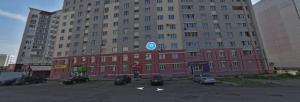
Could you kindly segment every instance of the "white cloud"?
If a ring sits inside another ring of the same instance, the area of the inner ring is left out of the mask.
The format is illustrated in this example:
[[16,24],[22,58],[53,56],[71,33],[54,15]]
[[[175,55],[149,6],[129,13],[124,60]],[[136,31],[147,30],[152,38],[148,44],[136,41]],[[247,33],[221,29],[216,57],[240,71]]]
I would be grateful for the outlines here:
[[6,11],[0,9],[0,16],[1,16],[13,19],[21,21],[26,22],[27,18],[27,17],[24,16],[19,14]]

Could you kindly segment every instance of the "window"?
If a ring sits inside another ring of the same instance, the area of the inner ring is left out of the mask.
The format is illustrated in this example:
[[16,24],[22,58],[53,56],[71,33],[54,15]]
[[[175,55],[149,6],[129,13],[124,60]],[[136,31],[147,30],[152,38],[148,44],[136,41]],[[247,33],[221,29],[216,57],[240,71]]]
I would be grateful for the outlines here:
[[176,25],[174,24],[168,24],[166,25],[170,27],[170,29],[176,29]]
[[164,29],[164,25],[158,25],[157,28],[158,26],[158,30],[163,30]]
[[102,56],[101,58],[101,62],[106,62],[106,57]]
[[168,0],[168,3],[173,3],[173,0]]
[[213,69],[213,63],[214,62],[210,61],[209,61],[208,65],[209,63],[209,68],[212,69]]
[[226,61],[220,61],[220,67],[222,68],[226,68]]
[[112,50],[112,52],[117,52],[117,47],[113,47]]
[[182,5],[181,9],[182,8],[184,10],[192,10],[193,9],[193,5]]
[[145,8],[145,12],[150,12],[151,9],[148,7],[149,8]]
[[145,59],[147,60],[151,60],[151,56],[152,58],[151,53],[147,53],[146,55],[145,53]]
[[158,34],[158,39],[164,39],[164,34]]
[[147,31],[151,30],[151,26],[146,26],[145,25],[144,30]]
[[216,10],[216,6],[210,6],[210,10],[215,11]]
[[177,37],[177,35],[175,34],[170,34],[171,38],[172,39],[176,39]]
[[178,48],[178,44],[176,43],[171,43],[171,49],[177,49]]
[[145,16],[145,22],[150,22],[151,18],[151,16]]
[[166,49],[166,48],[165,44],[158,44],[158,49],[162,50]]
[[159,64],[159,69],[161,70],[165,70],[166,66],[165,64]]
[[165,59],[165,54],[161,53],[159,55],[159,59]]
[[174,11],[174,7],[173,6],[169,6],[168,9],[168,11]]
[[128,47],[123,47],[123,51],[128,51]]
[[239,62],[237,61],[233,61],[232,63],[232,67],[237,68],[239,67]]
[[205,9],[205,6],[201,5],[200,7],[199,5],[199,10],[202,11],[206,10]]
[[152,64],[146,64],[146,71],[148,71],[148,72],[152,70]]
[[172,68],[174,69],[178,69],[179,68],[179,64],[172,64]]
[[173,58],[171,59],[178,59],[178,54],[176,53],[172,53],[171,57]]
[[139,58],[139,54],[134,54],[134,58],[137,59]]
[[95,56],[92,56],[91,58],[91,62],[94,63],[95,61]]
[[163,20],[164,18],[164,16],[162,15],[158,15],[157,18],[159,20]]
[[221,10],[225,11],[229,9],[227,7],[226,5],[222,5],[221,8]]
[[220,47],[224,47],[224,43],[222,42],[217,42],[218,46]]
[[187,37],[197,37],[198,36],[198,32],[184,32],[186,38]]
[[128,55],[123,55],[123,61],[128,61]]
[[197,23],[184,23],[184,29],[190,29],[197,28]]
[[175,15],[169,15],[169,20],[174,20],[175,19]]
[[225,55],[224,50],[220,50],[219,53],[219,57],[225,57]]
[[209,27],[208,23],[202,23],[202,28],[204,29],[208,29]]
[[207,51],[207,57],[208,59],[212,59],[212,52],[211,51]]
[[105,66],[101,66],[100,68],[100,72],[105,72]]
[[116,66],[114,65],[113,64],[112,69],[113,72],[116,71]]
[[157,7],[157,11],[163,11],[163,7]]
[[61,52],[57,52],[57,56],[61,56],[62,53]]
[[195,15],[193,14],[183,14],[183,19],[194,19]]
[[128,71],[128,65],[123,65],[123,71],[126,72]]
[[252,55],[252,51],[250,50],[246,50],[242,52],[244,53],[243,54],[246,56]]
[[116,62],[117,60],[117,56],[112,56],[112,62]]
[[237,57],[237,51],[235,50],[231,50],[231,56],[233,57]]
[[77,63],[77,58],[75,57],[74,56],[73,61],[74,64]]
[[62,48],[64,46],[61,44],[60,43],[58,48]]
[[243,10],[243,6],[232,6],[232,9],[235,10]]

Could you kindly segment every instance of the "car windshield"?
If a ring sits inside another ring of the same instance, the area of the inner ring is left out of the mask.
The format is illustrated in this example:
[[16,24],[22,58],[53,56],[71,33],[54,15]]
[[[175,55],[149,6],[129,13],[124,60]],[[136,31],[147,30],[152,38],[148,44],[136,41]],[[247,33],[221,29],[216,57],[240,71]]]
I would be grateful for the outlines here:
[[116,79],[122,79],[124,77],[120,76],[117,76]]
[[153,76],[153,79],[161,79],[161,76]]

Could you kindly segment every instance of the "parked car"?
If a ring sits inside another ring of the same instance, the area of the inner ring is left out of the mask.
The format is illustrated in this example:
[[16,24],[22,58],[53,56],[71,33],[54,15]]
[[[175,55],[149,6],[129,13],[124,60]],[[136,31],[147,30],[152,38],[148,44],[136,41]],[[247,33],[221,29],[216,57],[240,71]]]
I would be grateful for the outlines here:
[[114,84],[117,85],[123,85],[127,83],[126,80],[127,79],[123,76],[117,76],[114,81]]
[[204,75],[193,75],[193,81],[198,83],[205,84],[215,84],[216,82],[216,80],[214,76],[206,74],[202,74]]
[[200,75],[196,74],[198,75],[193,75],[192,80],[195,82],[200,83],[201,81],[201,75]]
[[158,75],[154,75],[151,80],[151,85],[154,86],[159,85],[163,85],[163,81],[164,83],[162,76]]
[[74,84],[76,83],[74,79],[74,77],[68,77],[70,78],[63,79],[62,83],[65,85],[69,85]]
[[131,77],[127,75],[120,75],[122,76],[117,76],[115,79],[114,84],[117,85],[124,85],[128,83],[131,83]]
[[124,77],[126,83],[131,83],[131,77],[127,75],[122,75],[122,77]]
[[76,77],[70,77],[63,80],[62,83],[66,85],[74,84],[79,83],[83,83],[89,81],[89,78],[87,77],[78,76]]
[[18,84],[22,82],[24,80],[25,76],[22,72],[1,72],[0,75],[0,85],[12,85],[17,83]]
[[84,77],[80,76],[75,78],[77,81],[77,83],[81,83],[88,82],[90,79],[88,77]]

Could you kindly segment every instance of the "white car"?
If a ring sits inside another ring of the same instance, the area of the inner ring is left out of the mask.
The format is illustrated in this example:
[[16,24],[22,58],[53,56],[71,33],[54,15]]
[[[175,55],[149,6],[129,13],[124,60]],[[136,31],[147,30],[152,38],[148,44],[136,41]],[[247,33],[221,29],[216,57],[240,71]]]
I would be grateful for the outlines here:
[[193,81],[198,82],[196,83],[207,84],[215,84],[216,82],[216,81],[215,77],[210,75],[205,74],[203,75],[193,75]]

